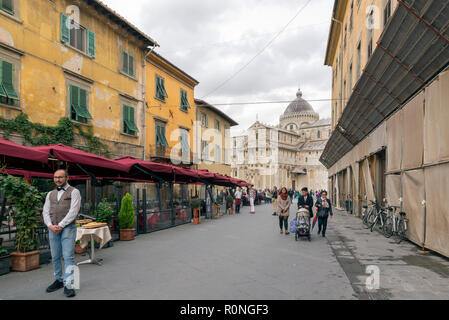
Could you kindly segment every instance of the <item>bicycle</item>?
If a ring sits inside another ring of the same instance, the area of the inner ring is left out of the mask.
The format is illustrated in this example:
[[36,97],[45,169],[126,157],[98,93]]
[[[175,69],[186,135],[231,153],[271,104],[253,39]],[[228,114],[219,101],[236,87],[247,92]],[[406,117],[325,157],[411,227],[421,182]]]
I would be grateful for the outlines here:
[[368,219],[368,222],[371,233],[372,232],[377,224],[380,223],[380,228],[382,231],[387,217],[387,213],[388,207],[384,207],[380,206],[379,207],[380,210],[376,210],[376,212],[371,215]]
[[371,204],[371,207],[369,211],[368,210],[368,206],[363,206],[362,211],[362,220],[365,229],[369,229],[371,226],[370,219],[372,218],[375,211],[378,210],[379,206],[377,202],[370,200]]
[[405,212],[400,212],[398,217],[397,211],[401,207],[393,206],[388,209],[394,213],[388,216],[384,226],[384,235],[388,238],[395,234],[396,239],[396,243],[399,244],[406,239],[407,224],[408,220],[405,218],[406,214]]

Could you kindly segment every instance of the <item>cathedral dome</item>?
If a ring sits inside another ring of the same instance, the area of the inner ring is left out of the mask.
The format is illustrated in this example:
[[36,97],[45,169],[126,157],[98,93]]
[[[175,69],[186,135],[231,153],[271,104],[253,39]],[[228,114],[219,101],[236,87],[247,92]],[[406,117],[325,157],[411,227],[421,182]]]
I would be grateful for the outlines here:
[[280,118],[280,127],[287,130],[294,131],[298,132],[299,129],[304,126],[311,125],[319,120],[319,115],[314,110],[312,106],[306,100],[302,98],[302,91],[299,89],[297,93],[297,98],[291,102],[283,114]]
[[307,101],[302,98],[302,91],[299,89],[297,93],[297,99],[291,102],[284,113],[284,117],[290,114],[295,114],[305,112],[314,112],[314,110],[312,106]]

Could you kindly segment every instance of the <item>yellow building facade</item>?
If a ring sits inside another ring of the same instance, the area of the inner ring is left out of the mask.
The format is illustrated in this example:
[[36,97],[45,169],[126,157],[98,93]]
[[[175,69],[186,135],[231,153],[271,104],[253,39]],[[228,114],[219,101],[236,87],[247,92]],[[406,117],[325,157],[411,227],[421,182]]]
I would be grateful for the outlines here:
[[230,128],[239,124],[236,122],[219,109],[203,100],[194,99],[197,107],[196,124],[196,141],[194,157],[197,169],[204,170],[225,175],[231,176],[231,143]]
[[398,4],[397,0],[343,0],[341,1],[335,1],[325,61],[325,65],[331,66],[333,70],[332,77],[332,111],[331,126],[333,131],[341,116],[354,87],[359,79],[365,66],[377,45],[378,40],[396,7]]
[[[27,114],[31,122],[51,126],[56,126],[60,118],[67,117],[87,130],[89,126],[93,127],[93,134],[106,144],[113,158],[130,155],[139,158],[144,157],[145,121],[143,85],[145,75],[143,65],[145,54],[157,43],[99,1],[33,0],[1,1],[0,16],[0,61],[7,67],[12,66],[12,73],[4,74],[3,81],[12,76],[12,85],[17,96],[11,92],[0,101],[0,115],[7,119],[15,118],[20,113]],[[75,141],[75,146],[82,146],[85,142],[78,137]]]
[[183,166],[191,166],[193,159],[194,133],[193,130],[196,117],[196,108],[194,100],[194,90],[199,82],[160,55],[153,51],[148,56],[146,60],[146,105],[146,159],[152,161],[165,162]]

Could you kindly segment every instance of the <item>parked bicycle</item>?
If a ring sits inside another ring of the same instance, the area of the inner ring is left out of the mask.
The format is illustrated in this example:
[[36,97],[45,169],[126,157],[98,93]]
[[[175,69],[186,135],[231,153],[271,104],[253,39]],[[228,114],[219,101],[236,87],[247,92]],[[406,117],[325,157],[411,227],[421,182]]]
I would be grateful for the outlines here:
[[368,227],[372,233],[378,223],[380,228],[382,231],[387,217],[388,208],[387,206],[383,206],[377,205],[377,210],[374,211],[368,218]]
[[395,234],[396,239],[396,243],[400,243],[402,240],[406,239],[407,224],[408,220],[405,218],[407,213],[403,212],[399,212],[399,215],[397,211],[401,208],[397,206],[392,206],[388,208],[392,213],[386,219],[384,226],[384,233],[385,237],[389,238]]
[[368,206],[363,206],[362,211],[362,220],[365,229],[369,229],[371,226],[369,222],[369,221],[374,214],[375,211],[379,210],[379,206],[377,202],[370,200],[371,204],[369,209]]

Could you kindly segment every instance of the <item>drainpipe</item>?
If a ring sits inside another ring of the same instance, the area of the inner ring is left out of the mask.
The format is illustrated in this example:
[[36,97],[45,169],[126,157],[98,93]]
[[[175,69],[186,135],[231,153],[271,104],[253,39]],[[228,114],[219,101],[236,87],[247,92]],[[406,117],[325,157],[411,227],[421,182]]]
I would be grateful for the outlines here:
[[[146,151],[147,147],[146,142],[146,60],[148,56],[152,53],[155,48],[159,46],[160,45],[154,44],[149,51],[145,56],[143,60],[143,91],[142,89],[143,95],[143,142],[144,146],[143,155],[143,160],[146,160]],[[147,49],[151,47],[149,46],[148,45]]]

